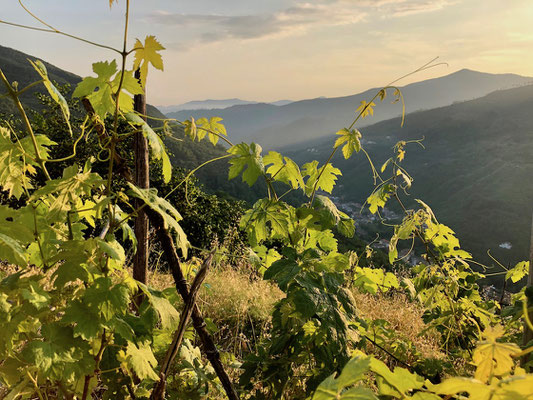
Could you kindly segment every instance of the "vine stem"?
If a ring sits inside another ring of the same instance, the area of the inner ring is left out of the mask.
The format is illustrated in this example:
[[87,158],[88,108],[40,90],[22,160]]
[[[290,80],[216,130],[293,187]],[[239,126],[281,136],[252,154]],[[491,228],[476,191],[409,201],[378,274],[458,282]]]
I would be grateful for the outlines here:
[[28,377],[32,383],[35,389],[40,400],[44,400],[43,396],[38,385],[38,383],[36,379],[32,377],[29,371],[26,371]]
[[26,6],[19,0],[19,3],[24,10],[32,17],[42,24],[48,28],[42,28],[25,25],[12,22],[8,21],[0,20],[0,23],[7,25],[25,29],[37,31],[41,32],[52,33],[58,34],[73,39],[98,47],[114,51],[121,54],[121,51],[114,48],[110,46],[99,43],[82,38],[65,32],[57,29],[38,17]]
[[1,69],[0,70],[0,77],[9,93],[9,94],[22,117],[26,130],[30,136],[35,153],[35,160],[40,166],[44,173],[47,180],[50,180],[51,178],[46,168],[45,161],[40,155],[38,144],[32,127],[25,111],[18,97],[17,91],[13,88],[9,82]]
[[94,358],[95,362],[95,367],[94,372],[90,375],[86,375],[85,378],[83,392],[81,400],[86,400],[89,393],[89,386],[91,378],[100,373],[100,362],[107,343],[106,330],[104,329],[102,333],[100,347],[97,353]]
[[[413,71],[410,72],[394,80],[377,92],[372,98],[365,106],[356,117],[348,129],[351,130],[353,127],[371,105],[373,101],[377,99],[384,90],[395,88],[399,91],[399,95],[402,102],[403,109],[402,114],[402,126],[404,121],[405,111],[405,104],[401,92],[398,88],[393,85],[403,79],[419,72],[442,65],[449,65],[446,63],[441,63],[433,64],[439,57],[435,57],[435,58]],[[322,168],[314,184],[309,205],[310,208],[313,202],[319,181],[325,170],[328,165],[340,146],[334,148],[328,159]]]

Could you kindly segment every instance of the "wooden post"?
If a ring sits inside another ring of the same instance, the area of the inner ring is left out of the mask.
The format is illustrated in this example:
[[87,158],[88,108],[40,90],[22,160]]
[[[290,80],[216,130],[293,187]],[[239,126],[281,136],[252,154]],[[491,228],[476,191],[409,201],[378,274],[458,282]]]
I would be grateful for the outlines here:
[[[141,209],[136,216],[134,230],[137,241],[137,248],[134,259],[133,270],[133,278],[145,284],[148,265],[149,242],[148,237],[149,227],[148,218],[144,209]],[[144,189],[149,188],[149,153],[147,140],[142,132],[136,132],[134,138],[135,176],[134,180],[137,187]],[[142,115],[146,115],[146,94],[134,95],[134,110]],[[138,294],[135,300],[136,304],[139,306],[143,299],[142,295]],[[143,203],[138,200],[134,203],[136,208],[140,207]],[[140,72],[138,69],[135,73],[135,78],[140,79]]]
[[[147,206],[144,209],[156,232],[163,249],[175,282],[176,289],[186,304],[189,300],[189,289],[181,268],[180,262],[174,242],[166,227],[162,217]],[[202,345],[203,351],[216,373],[222,384],[229,400],[240,400],[233,386],[232,381],[225,370],[220,358],[220,354],[211,336],[206,329],[206,324],[196,304],[192,306],[192,316],[193,326],[197,333]],[[126,162],[118,153],[115,153],[115,160],[117,171],[126,181],[133,183],[132,175]],[[106,136],[105,127],[95,119],[95,129],[100,137],[105,138]],[[94,119],[95,114],[94,109],[87,99],[83,99],[83,104],[90,117]]]

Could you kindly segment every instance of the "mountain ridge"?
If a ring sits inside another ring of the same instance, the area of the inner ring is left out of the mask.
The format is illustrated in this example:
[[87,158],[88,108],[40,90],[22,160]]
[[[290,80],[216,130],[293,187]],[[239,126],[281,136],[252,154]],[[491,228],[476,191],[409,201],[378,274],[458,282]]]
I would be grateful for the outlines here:
[[290,100],[280,100],[271,102],[267,102],[243,100],[238,98],[233,98],[229,99],[213,99],[197,100],[191,101],[177,105],[161,106],[157,106],[158,109],[164,113],[169,113],[190,110],[210,110],[225,109],[233,106],[240,105],[263,104],[269,104],[277,106],[285,105],[294,101]]
[[[238,105],[221,110],[192,110],[167,114],[171,117],[181,120],[192,117],[196,118],[218,116],[222,117],[229,132],[236,141],[254,141],[266,147],[279,147],[321,137],[350,124],[351,120],[355,115],[355,110],[363,100],[368,101],[381,89],[373,88],[357,94],[339,97],[308,99],[293,102],[284,106],[274,107],[262,104]],[[429,109],[484,96],[494,90],[507,88],[532,82],[533,78],[512,74],[493,74],[463,69],[442,77],[412,83],[401,88],[406,102],[406,112],[408,113],[422,109]],[[401,107],[386,100],[376,110],[373,122],[393,118],[401,114]]]

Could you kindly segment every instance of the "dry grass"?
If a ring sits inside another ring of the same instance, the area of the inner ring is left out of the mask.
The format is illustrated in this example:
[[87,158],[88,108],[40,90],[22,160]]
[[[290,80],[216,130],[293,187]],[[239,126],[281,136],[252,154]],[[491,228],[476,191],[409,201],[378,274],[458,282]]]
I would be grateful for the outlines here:
[[[203,316],[212,320],[218,329],[215,337],[217,344],[221,346],[223,351],[228,351],[239,357],[243,353],[249,351],[260,337],[268,331],[274,305],[284,294],[274,285],[269,282],[253,277],[248,270],[237,270],[233,268],[222,266],[209,271],[199,295],[197,302]],[[148,280],[150,286],[161,290],[173,285],[173,280],[170,274],[155,271],[150,273]],[[184,266],[186,275],[194,275],[188,274],[195,263]]]
[[[389,328],[397,332],[397,340],[406,340],[411,342],[424,358],[429,358],[442,359],[444,356],[440,349],[441,336],[435,329],[430,329],[421,334],[427,327],[422,318],[423,310],[421,306],[408,300],[406,296],[400,293],[396,293],[391,295],[376,295],[362,294],[355,290],[353,292],[359,314],[363,318],[369,320],[376,320],[381,319],[386,321],[390,324]],[[407,362],[414,362],[414,354],[405,354]]]

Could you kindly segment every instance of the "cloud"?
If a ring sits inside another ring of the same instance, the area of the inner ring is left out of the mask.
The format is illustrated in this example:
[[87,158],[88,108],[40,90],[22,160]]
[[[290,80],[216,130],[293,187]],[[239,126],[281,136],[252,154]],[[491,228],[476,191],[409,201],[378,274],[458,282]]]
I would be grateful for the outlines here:
[[153,13],[149,16],[151,22],[167,26],[183,33],[181,41],[175,45],[184,48],[186,44],[218,42],[231,39],[259,39],[290,36],[298,34],[303,34],[311,30],[320,28],[355,24],[364,20],[370,15],[374,14],[380,18],[401,17],[439,10],[454,3],[458,0],[316,0],[312,2],[295,2],[290,6],[276,12],[240,15],[196,14],[169,13],[161,11]]
[[152,22],[187,31],[187,36],[196,33],[196,41],[205,42],[214,42],[229,39],[255,39],[304,33],[310,29],[322,26],[334,26],[357,23],[365,17],[366,13],[358,9],[341,7],[333,7],[318,1],[318,4],[304,3],[299,3],[277,12],[260,14],[238,15],[190,14],[159,12],[153,13],[149,18]]
[[356,4],[368,10],[378,11],[382,18],[388,18],[403,17],[411,15],[430,12],[437,11],[457,3],[459,0],[332,0],[332,3]]
[[386,6],[391,10],[388,16],[393,17],[402,17],[417,14],[436,11],[440,10],[448,6],[450,6],[456,3],[456,1],[446,0],[426,0],[408,1],[404,1],[398,0]]

